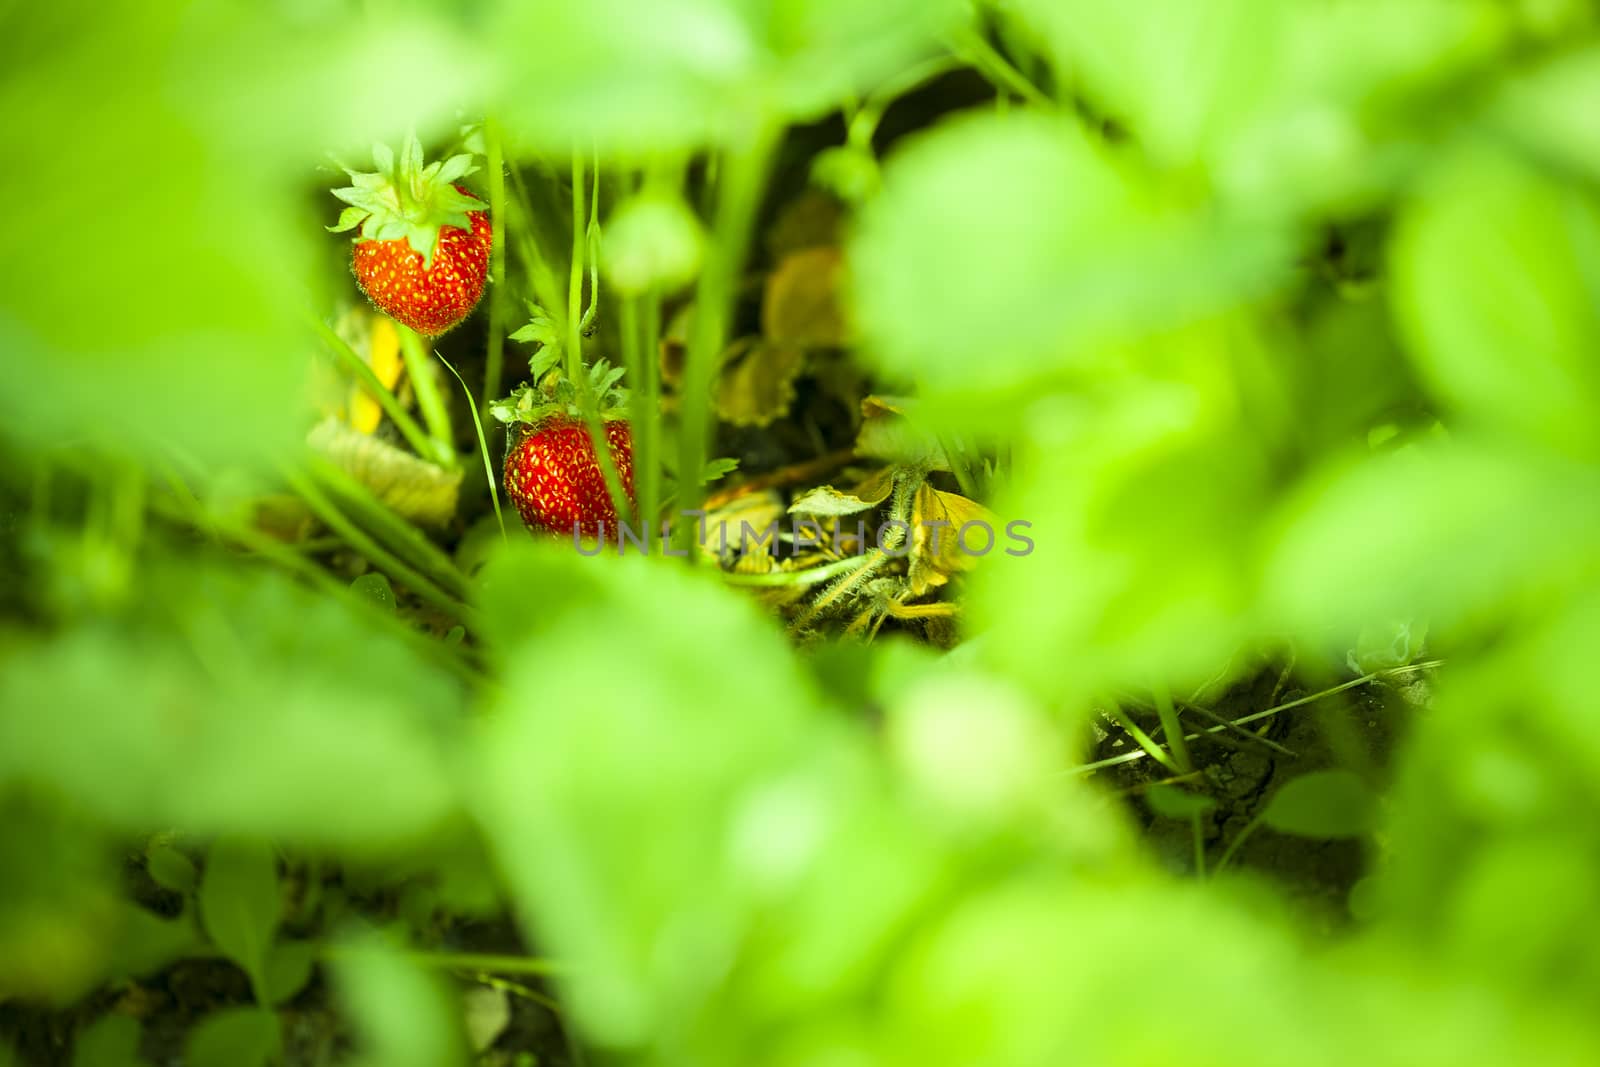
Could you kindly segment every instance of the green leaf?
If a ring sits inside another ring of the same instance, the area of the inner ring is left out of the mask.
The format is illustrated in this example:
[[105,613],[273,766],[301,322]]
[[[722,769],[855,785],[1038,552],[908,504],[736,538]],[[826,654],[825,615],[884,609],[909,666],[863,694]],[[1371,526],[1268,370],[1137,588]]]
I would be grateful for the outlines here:
[[[123,889],[101,834],[61,802],[22,790],[0,787],[0,920],[0,997],[66,1005],[86,996],[110,971],[124,922]],[[0,723],[11,717],[34,721],[36,716],[0,714]],[[9,704],[0,699],[0,707],[18,708],[30,706]]]
[[1500,618],[1568,575],[1592,565],[1594,545],[1600,536],[1600,479],[1592,466],[1473,435],[1431,442],[1363,461],[1328,462],[1284,502],[1263,557],[1264,608],[1284,624],[1314,632],[1336,627],[1338,644],[1328,650],[1343,658],[1349,635],[1384,619],[1424,617],[1440,631],[1481,624],[1498,627]]
[[1090,100],[1093,111],[1114,119],[1160,166],[1178,171],[1200,167],[1225,193],[1256,211],[1276,212],[1370,196],[1393,165],[1378,149],[1408,117],[1403,100],[1470,72],[1505,41],[1506,20],[1492,3],[1451,0],[1391,0],[1379,5],[1301,4],[1267,0],[1153,0],[1128,7],[1091,0],[1021,0],[1017,8],[1039,28],[1059,74]]
[[703,467],[700,481],[702,485],[707,485],[719,480],[739,467],[740,462],[737,458],[729,457],[719,457],[708,460]]
[[152,841],[146,852],[147,869],[151,877],[158,885],[173,891],[186,894],[193,891],[197,883],[197,870],[192,860],[172,845],[159,841]]
[[[485,29],[503,85],[496,110],[511,127],[525,130],[534,146],[565,154],[574,141],[630,154],[732,142],[745,133],[750,119],[817,119],[840,101],[866,90],[933,46],[937,33],[958,15],[960,8],[947,0],[881,0],[867,5],[846,0],[784,0],[756,5],[702,0],[590,0],[584,3],[543,6],[498,2]],[[527,47],[537,46],[540,62],[528,62]]]
[[202,925],[213,943],[249,975],[259,1002],[270,1003],[267,969],[268,954],[283,911],[275,858],[270,847],[255,840],[219,838],[208,854],[198,896]]
[[144,1067],[145,1062],[137,1055],[141,1028],[138,1020],[129,1016],[109,1013],[80,1030],[74,1042],[71,1067]]
[[443,161],[436,174],[436,180],[445,183],[453,183],[477,170],[472,154],[458,154]]
[[1364,781],[1356,774],[1342,769],[1305,774],[1290,781],[1276,791],[1261,814],[1262,823],[1280,832],[1315,838],[1335,838],[1359,836],[1369,831],[1375,823],[1375,801]]
[[893,382],[916,382],[930,428],[1015,430],[1018,408],[1068,372],[1090,370],[1113,358],[1118,346],[1190,322],[1270,288],[1286,274],[1290,235],[1274,227],[1189,209],[1129,159],[1095,143],[1072,121],[1021,113],[958,118],[910,142],[885,167],[883,193],[863,210],[849,257],[864,354]]
[[1560,54],[1505,84],[1490,114],[1496,130],[1542,159],[1587,174],[1591,180],[1600,179],[1600,47],[1593,46]]
[[474,1053],[482,1054],[506,1029],[512,1018],[508,995],[504,989],[482,986],[475,986],[463,992],[463,1024],[470,1046]]
[[289,940],[274,944],[267,955],[265,967],[265,988],[267,1004],[279,1005],[295,997],[309,982],[316,959],[316,947],[311,941]]
[[145,978],[163,969],[179,959],[204,954],[208,947],[196,924],[192,908],[175,918],[164,918],[126,901],[120,909],[120,920],[108,971],[115,978]]
[[1397,316],[1418,366],[1438,396],[1467,420],[1588,456],[1600,455],[1600,363],[1593,355],[1600,347],[1600,208],[1591,197],[1504,157],[1467,153],[1453,159],[1407,207],[1393,251]]
[[186,1048],[185,1067],[266,1067],[278,1057],[281,1047],[279,1020],[275,1014],[264,1009],[236,1008],[217,1012],[201,1020],[190,1033]]
[[328,227],[330,232],[345,232],[356,228],[371,215],[371,209],[353,204],[343,209],[335,225]]
[[1155,783],[1145,793],[1146,802],[1153,813],[1166,819],[1186,820],[1198,815],[1203,815],[1215,809],[1216,801],[1212,797],[1195,793],[1164,783]]
[[355,1027],[363,1056],[357,1062],[380,1067],[452,1067],[466,1062],[465,1049],[457,1005],[453,1004],[442,982],[411,963],[376,937],[357,940],[336,955],[332,968],[335,988]]
[[[176,559],[153,547],[140,558],[131,616],[39,636],[12,635],[0,663],[0,707],[50,707],[48,717],[0,716],[0,779],[70,796],[97,819],[135,835],[153,826],[180,826],[191,834],[246,833],[308,846],[336,844],[359,855],[409,847],[455,807],[456,791],[444,769],[451,740],[442,728],[459,714],[464,701],[460,684],[441,670],[437,647],[409,639],[401,627],[345,597],[313,592],[284,575],[255,567],[234,567],[202,552]],[[217,487],[214,504],[220,514],[247,504]],[[209,660],[194,654],[190,635],[206,634]]]
[[[517,542],[482,572],[487,639],[510,672],[477,751],[478,810],[522,917],[547,952],[572,964],[569,999],[573,1018],[607,1045],[643,1042],[691,1007],[727,965],[721,949],[708,955],[680,940],[689,930],[694,944],[729,946],[749,921],[754,888],[727,868],[739,811],[735,801],[805,749],[818,698],[769,617],[711,574],[629,555],[599,567],[552,543]],[[542,609],[530,614],[525,605],[536,592]],[[653,828],[645,839],[637,835],[641,818]]]

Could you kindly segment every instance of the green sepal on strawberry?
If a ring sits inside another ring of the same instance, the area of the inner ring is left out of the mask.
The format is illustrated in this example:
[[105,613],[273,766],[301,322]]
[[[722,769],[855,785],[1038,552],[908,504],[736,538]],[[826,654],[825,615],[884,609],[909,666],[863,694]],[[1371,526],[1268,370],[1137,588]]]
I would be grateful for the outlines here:
[[463,321],[481,299],[488,275],[492,228],[485,204],[457,183],[476,169],[471,155],[462,154],[425,164],[420,141],[411,134],[398,161],[386,144],[374,146],[374,172],[347,170],[353,185],[333,190],[333,194],[348,205],[330,232],[356,231],[351,267],[360,287],[377,308],[423,336],[436,337]]
[[[504,468],[504,488],[530,530],[569,535],[575,531],[592,538],[617,529],[618,516],[582,410],[578,386],[558,370],[550,369],[534,385],[522,384],[510,396],[491,405],[493,415],[508,425],[508,448]],[[634,498],[631,427],[625,416],[628,408],[627,391],[617,386],[623,371],[599,360],[588,370],[587,393],[596,399],[612,461],[630,503]]]

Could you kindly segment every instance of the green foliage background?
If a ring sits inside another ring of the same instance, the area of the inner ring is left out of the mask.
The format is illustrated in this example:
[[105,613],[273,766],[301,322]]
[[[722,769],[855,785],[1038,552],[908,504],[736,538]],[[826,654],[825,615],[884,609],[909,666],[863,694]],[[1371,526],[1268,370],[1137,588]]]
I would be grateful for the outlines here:
[[[550,958],[571,1026],[605,1062],[701,1064],[1588,1064],[1600,1062],[1600,700],[1600,47],[1597,8],[1583,0],[995,0],[672,0],[205,3],[0,6],[0,108],[12,161],[0,174],[0,538],[0,1002],[59,1006],[212,945],[245,968],[260,1007],[219,1012],[192,1036],[190,1063],[244,1063],[278,1056],[270,1006],[305,977],[313,949],[282,933],[271,843],[281,852],[438,886],[446,906],[481,914],[505,903]],[[326,203],[307,204],[307,178],[327,155],[492,114],[518,160],[596,144],[602,168],[701,157],[729,169],[788,125],[817,120],[927,59],[951,52],[1018,90],[908,137],[877,166],[847,247],[861,358],[884,381],[916,395],[923,425],[1010,457],[994,510],[1033,522],[1035,553],[992,557],[971,577],[969,641],[945,657],[900,644],[800,655],[748,595],[672,560],[595,560],[520,540],[492,550],[468,629],[487,657],[472,669],[370,603],[166,532],[146,512],[176,470],[202,489],[191,505],[222,529],[301,447],[314,314],[349,280],[324,270]],[[1260,884],[1175,877],[1148,855],[1118,805],[1072,774],[1093,699],[1126,686],[1192,689],[1268,642],[1332,665],[1405,623],[1450,660],[1381,803],[1357,919],[1334,935],[1305,924]],[[445,1066],[467,1055],[440,984],[394,943],[364,933],[320,953],[369,1063]],[[181,851],[159,861],[196,906],[174,920],[139,909],[121,889],[119,854],[168,828],[215,844],[200,876]],[[138,1035],[113,1017],[78,1033],[79,1063],[132,1064]],[[1316,254],[1330,229],[1345,239],[1337,264]],[[65,522],[70,486],[85,486],[81,522]],[[1033,69],[996,68],[995,40]]]

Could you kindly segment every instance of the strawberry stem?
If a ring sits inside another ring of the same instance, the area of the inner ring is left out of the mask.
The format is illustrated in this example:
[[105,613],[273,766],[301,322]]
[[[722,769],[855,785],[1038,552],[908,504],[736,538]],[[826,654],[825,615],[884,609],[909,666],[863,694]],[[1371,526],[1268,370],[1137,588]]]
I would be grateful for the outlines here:
[[651,522],[658,518],[657,503],[652,491],[656,480],[654,476],[657,465],[656,428],[659,407],[648,383],[650,377],[645,366],[649,349],[642,332],[639,295],[629,293],[622,296],[619,307],[619,322],[624,364],[630,384],[630,421],[632,425],[634,478],[638,501],[638,515]]
[[505,301],[505,222],[506,194],[503,154],[498,125],[492,117],[485,117],[483,130],[488,170],[488,188],[492,234],[490,269],[491,273],[488,294],[489,335],[486,359],[484,383],[478,417],[481,438],[481,423],[490,417],[489,406],[493,398],[500,396],[503,376]]
[[[679,436],[680,509],[697,510],[705,497],[699,474],[704,468],[711,431],[710,400],[713,377],[725,344],[739,276],[742,271],[770,157],[778,142],[782,127],[762,117],[745,142],[727,149],[720,178],[711,238],[708,243],[705,264],[696,289],[694,316],[680,390],[682,409]],[[697,554],[689,551],[688,558],[693,561]]]
[[632,522],[633,509],[612,456],[606,432],[598,410],[599,399],[593,395],[582,357],[584,321],[582,298],[585,261],[590,243],[590,229],[595,227],[598,195],[598,160],[595,165],[595,202],[589,206],[589,225],[585,226],[585,164],[581,152],[574,146],[571,157],[573,238],[568,281],[567,328],[567,374],[577,391],[578,404],[591,439],[592,448],[618,518]]
[[397,323],[405,365],[417,403],[428,429],[439,464],[450,470],[457,466],[452,426],[448,405],[438,386],[438,382],[427,351],[421,337],[405,325]]
[[585,254],[585,238],[583,227],[585,196],[584,163],[578,149],[574,146],[571,157],[572,205],[571,211],[572,241],[568,278],[566,371],[569,379],[577,384],[586,379],[583,375],[581,313],[583,266]]
[[456,379],[466,395],[469,413],[472,417],[484,467],[487,482],[491,492],[491,498],[502,541],[506,541],[508,537],[499,497],[499,487],[496,479],[483,428],[483,423],[469,388],[460,374],[442,355],[434,353]]

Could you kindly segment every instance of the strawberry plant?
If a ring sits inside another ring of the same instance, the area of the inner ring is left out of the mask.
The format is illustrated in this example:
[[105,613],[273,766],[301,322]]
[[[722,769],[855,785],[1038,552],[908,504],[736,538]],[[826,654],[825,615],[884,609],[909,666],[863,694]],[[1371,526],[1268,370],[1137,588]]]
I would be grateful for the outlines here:
[[0,284],[0,1067],[529,1067],[534,1064],[1469,1065],[1600,1063],[1600,838],[1594,650],[1600,631],[1600,15],[1583,0],[1155,0],[1117,6],[1083,0],[626,0],[143,5],[109,0],[89,19],[64,6],[0,4],[0,111],[22,164],[1,170]]

